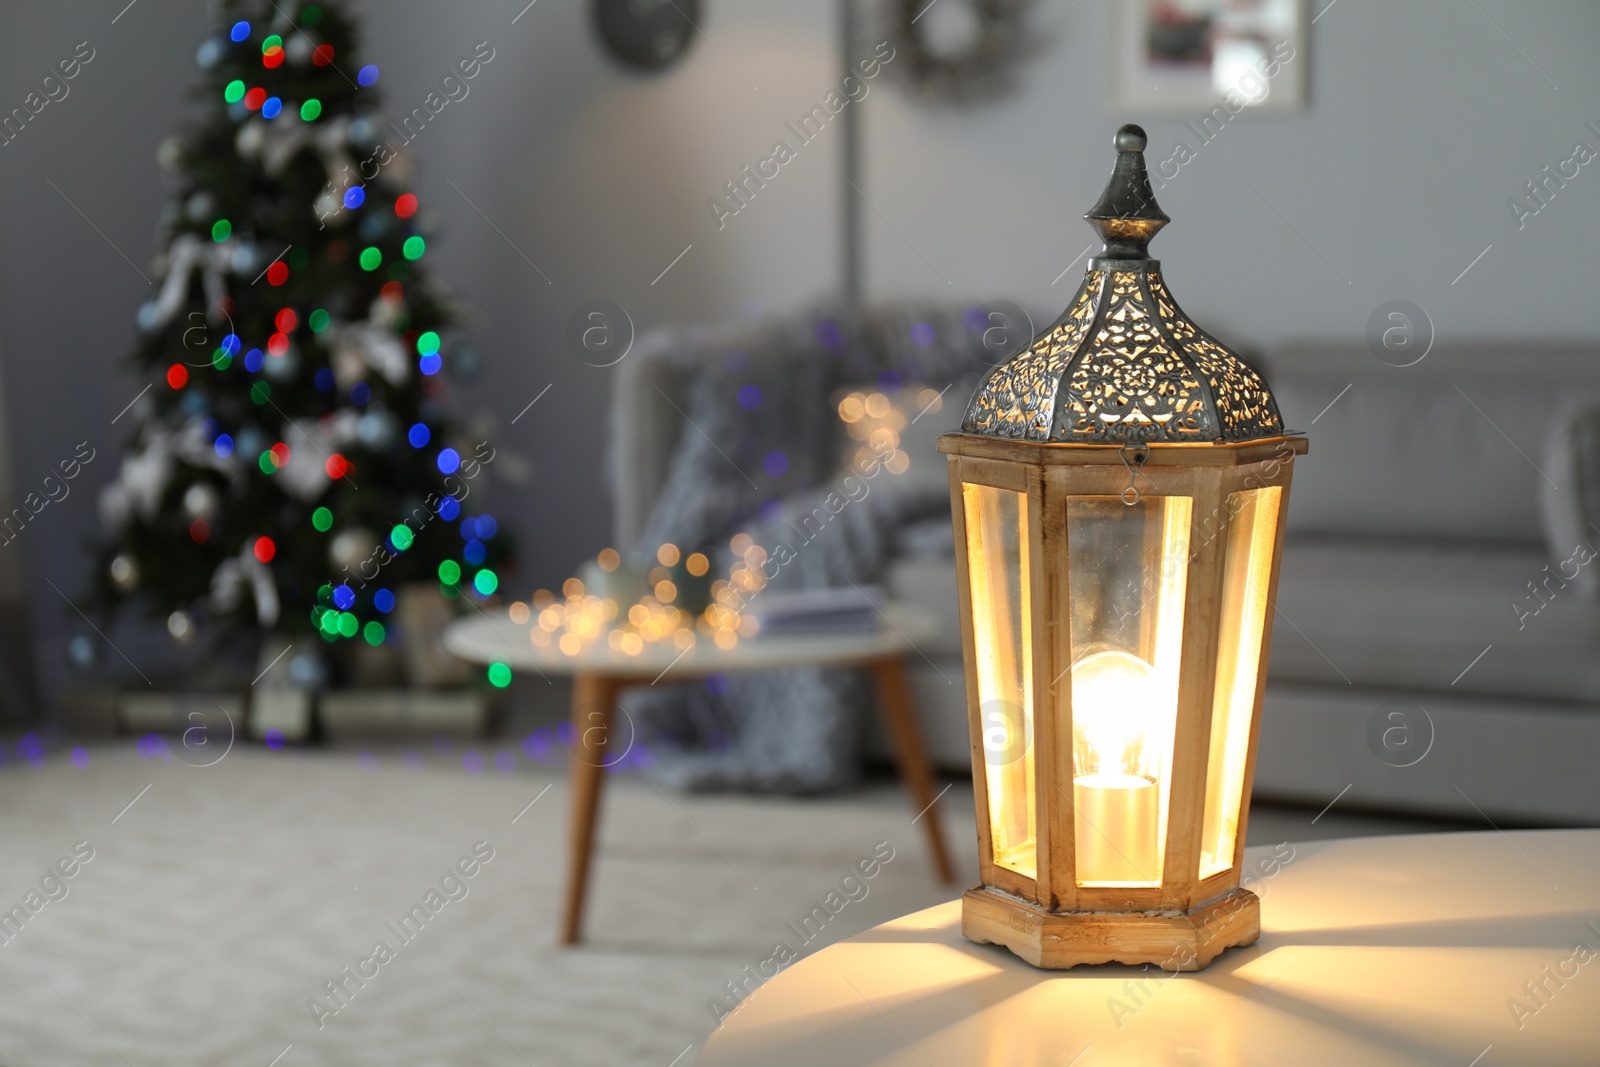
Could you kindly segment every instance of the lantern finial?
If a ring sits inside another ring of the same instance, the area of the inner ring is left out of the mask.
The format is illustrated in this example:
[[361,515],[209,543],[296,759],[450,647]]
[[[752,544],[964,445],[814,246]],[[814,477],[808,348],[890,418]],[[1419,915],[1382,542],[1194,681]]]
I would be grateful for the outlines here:
[[1156,203],[1143,156],[1148,139],[1145,131],[1137,124],[1126,124],[1119,129],[1114,141],[1118,154],[1112,175],[1101,197],[1085,216],[1105,243],[1098,260],[1148,261],[1148,242],[1171,220]]
[[1085,217],[1106,242],[1100,254],[1089,261],[1083,284],[1061,317],[1017,354],[987,372],[968,405],[961,431],[966,434],[1057,444],[1122,445],[1237,443],[1283,436],[1283,423],[1266,383],[1254,369],[1186,317],[1167,288],[1158,261],[1148,256],[1148,243],[1170,219],[1156,203],[1142,153],[1148,141],[1144,129],[1130,123],[1119,130],[1114,141],[1119,154],[1104,194]]

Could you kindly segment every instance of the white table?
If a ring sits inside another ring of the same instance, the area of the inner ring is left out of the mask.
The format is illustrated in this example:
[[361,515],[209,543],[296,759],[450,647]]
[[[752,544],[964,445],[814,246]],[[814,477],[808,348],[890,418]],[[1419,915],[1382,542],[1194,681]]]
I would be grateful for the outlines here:
[[[1295,844],[1293,858],[1273,876],[1249,882],[1262,899],[1263,936],[1254,946],[1231,949],[1204,971],[1162,979],[1158,970],[1114,965],[1038,972],[996,946],[968,944],[960,935],[959,900],[906,916],[804,958],[756,990],[714,1033],[696,1061],[697,1067],[1005,1065],[1009,1067],[1145,1066],[1378,1067],[1427,1064],[1467,1067],[1600,1064],[1600,830],[1398,836]],[[1271,848],[1246,850],[1247,870],[1271,854]],[[1581,941],[1598,955],[1580,966],[1573,951]],[[1545,983],[1542,1004],[1529,996],[1524,982]],[[1515,1019],[1509,1002],[1515,997],[1531,1012]]]
[[[900,605],[888,604],[881,611],[882,625],[872,631],[756,637],[725,650],[704,639],[687,651],[652,644],[633,657],[612,649],[602,640],[572,656],[552,645],[540,647],[531,641],[532,622],[517,624],[506,615],[467,617],[447,626],[443,642],[448,651],[472,663],[505,663],[513,669],[574,678],[572,713],[575,738],[572,767],[573,815],[567,888],[560,938],[565,945],[579,942],[596,826],[618,694],[625,687],[699,679],[711,674],[780,670],[801,667],[861,667],[872,673],[885,726],[893,744],[898,772],[915,812],[924,813],[935,801],[934,775],[928,762],[902,659],[935,634],[934,622]],[[937,877],[952,884],[954,876],[937,818],[922,819]]]

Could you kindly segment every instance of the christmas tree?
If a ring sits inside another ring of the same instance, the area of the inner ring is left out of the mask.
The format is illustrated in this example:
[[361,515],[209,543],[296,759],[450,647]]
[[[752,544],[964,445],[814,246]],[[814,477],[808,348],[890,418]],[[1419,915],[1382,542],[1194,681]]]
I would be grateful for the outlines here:
[[199,47],[201,117],[163,145],[158,154],[173,191],[161,223],[168,245],[156,258],[158,292],[138,313],[140,336],[132,361],[153,384],[134,406],[137,421],[118,476],[100,499],[108,540],[97,546],[98,602],[107,613],[137,599],[178,638],[318,634],[338,651],[393,642],[396,591],[407,582],[437,582],[444,597],[493,598],[502,544],[493,519],[465,506],[476,476],[494,458],[491,445],[466,439],[441,413],[446,334],[453,312],[425,276],[425,212],[405,186],[409,161],[386,142],[377,108],[378,68],[356,61],[356,28],[338,3],[234,1],[221,28]]

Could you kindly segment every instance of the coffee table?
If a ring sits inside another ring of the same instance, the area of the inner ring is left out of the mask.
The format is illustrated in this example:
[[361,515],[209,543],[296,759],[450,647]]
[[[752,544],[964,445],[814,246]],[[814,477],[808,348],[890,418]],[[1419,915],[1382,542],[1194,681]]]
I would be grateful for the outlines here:
[[573,678],[572,717],[574,732],[569,869],[560,935],[561,944],[579,943],[602,787],[605,780],[617,697],[624,688],[702,679],[711,674],[779,670],[800,667],[854,667],[869,670],[875,685],[879,709],[894,751],[897,772],[926,835],[935,872],[942,882],[953,883],[954,875],[936,815],[928,811],[935,802],[934,775],[926,756],[903,660],[934,635],[934,623],[910,609],[893,603],[881,607],[881,625],[870,632],[853,632],[759,636],[726,651],[703,639],[688,651],[650,646],[634,657],[618,652],[598,641],[574,656],[531,643],[532,622],[517,624],[504,614],[463,618],[447,626],[442,643],[449,652],[472,663],[505,663],[515,670]]
[[1091,1067],[1149,1064],[1284,1067],[1383,1067],[1428,1064],[1468,1067],[1600,1064],[1600,955],[1578,963],[1576,945],[1600,954],[1600,830],[1566,830],[1395,836],[1294,844],[1292,857],[1274,870],[1272,848],[1246,849],[1247,882],[1262,899],[1262,936],[1254,946],[1230,949],[1205,971],[1168,976],[1158,968],[1105,965],[1058,972],[1037,971],[999,947],[968,943],[960,934],[960,901],[952,901],[880,926],[800,960],[755,990],[714,1032],[696,1060],[697,1067],[873,1067],[985,1064]]

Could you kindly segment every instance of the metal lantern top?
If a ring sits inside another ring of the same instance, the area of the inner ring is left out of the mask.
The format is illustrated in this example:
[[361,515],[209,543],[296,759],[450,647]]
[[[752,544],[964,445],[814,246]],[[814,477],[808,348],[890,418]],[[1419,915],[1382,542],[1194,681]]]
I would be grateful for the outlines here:
[[1143,156],[1148,137],[1140,126],[1128,124],[1116,133],[1117,160],[1105,192],[1085,217],[1105,243],[1099,255],[1090,260],[1082,285],[1063,316],[1016,356],[990,370],[967,406],[962,433],[1040,443],[1139,446],[1155,444],[1237,443],[1283,436],[1283,423],[1264,379],[1238,356],[1195,325],[1178,306],[1163,282],[1159,261],[1148,257],[1147,244],[1170,219],[1155,202]]

